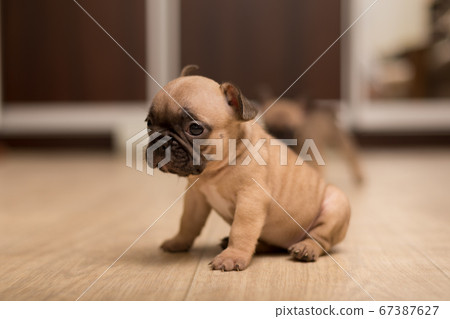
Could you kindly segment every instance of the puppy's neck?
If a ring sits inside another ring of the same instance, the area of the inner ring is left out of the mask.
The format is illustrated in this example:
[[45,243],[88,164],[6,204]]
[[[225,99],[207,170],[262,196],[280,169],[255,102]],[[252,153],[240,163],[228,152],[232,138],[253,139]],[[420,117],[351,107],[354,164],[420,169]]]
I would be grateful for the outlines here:
[[[202,175],[215,175],[220,173],[225,167],[240,165],[249,154],[248,150],[242,140],[249,140],[251,144],[255,144],[259,138],[264,137],[266,133],[258,123],[253,125],[250,121],[241,123],[230,129],[228,137],[223,139],[223,159],[219,161],[209,161],[206,166],[205,170],[203,171]],[[230,155],[230,139],[235,140],[235,156]],[[233,157],[235,164],[231,164]]]

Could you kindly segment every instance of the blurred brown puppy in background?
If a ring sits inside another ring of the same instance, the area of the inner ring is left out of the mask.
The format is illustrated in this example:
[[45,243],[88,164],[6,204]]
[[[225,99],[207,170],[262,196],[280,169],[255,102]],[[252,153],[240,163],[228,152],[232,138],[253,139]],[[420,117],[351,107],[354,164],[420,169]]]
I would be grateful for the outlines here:
[[[305,99],[298,99],[282,98],[274,104],[275,98],[267,97],[262,97],[261,112],[267,111],[263,117],[264,124],[267,131],[271,134],[280,139],[297,139],[297,145],[291,147],[297,154],[300,153],[301,148],[305,139],[313,139],[320,152],[324,152],[328,148],[335,148],[342,153],[350,168],[355,182],[361,184],[364,178],[360,165],[358,157],[358,150],[353,138],[350,134],[338,126],[337,111],[334,105],[326,105],[320,106],[312,102]],[[322,166],[314,165],[321,171]]]

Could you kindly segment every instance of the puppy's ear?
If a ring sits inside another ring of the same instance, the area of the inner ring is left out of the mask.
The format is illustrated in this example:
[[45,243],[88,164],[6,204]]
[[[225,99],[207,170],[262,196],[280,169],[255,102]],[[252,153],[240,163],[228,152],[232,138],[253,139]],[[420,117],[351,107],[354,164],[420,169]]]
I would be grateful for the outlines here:
[[228,105],[232,107],[240,120],[244,121],[248,121],[256,117],[258,112],[256,107],[251,103],[243,96],[238,88],[229,82],[225,82],[220,85],[220,87],[226,98]]
[[191,75],[192,72],[198,70],[199,68],[199,66],[195,65],[186,65],[182,70],[180,76],[186,76]]

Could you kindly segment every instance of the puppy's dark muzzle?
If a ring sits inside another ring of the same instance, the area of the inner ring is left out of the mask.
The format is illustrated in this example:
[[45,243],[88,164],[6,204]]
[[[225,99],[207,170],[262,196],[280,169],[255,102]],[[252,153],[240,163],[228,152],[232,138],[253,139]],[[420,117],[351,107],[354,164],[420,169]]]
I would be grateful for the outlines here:
[[204,168],[204,164],[198,165],[194,165],[193,161],[192,148],[188,143],[177,135],[169,131],[159,131],[160,135],[155,138],[150,137],[150,142],[147,148],[146,155],[147,165],[153,168],[157,167],[164,172],[168,172],[176,174],[180,176],[197,175],[201,173]]
[[[150,135],[150,141],[148,145],[146,150],[145,157],[147,164],[153,168],[156,168],[167,156],[171,157],[168,151],[167,151],[170,145],[171,138],[166,135],[160,135],[155,138],[155,136]],[[169,160],[170,162],[170,157]]]

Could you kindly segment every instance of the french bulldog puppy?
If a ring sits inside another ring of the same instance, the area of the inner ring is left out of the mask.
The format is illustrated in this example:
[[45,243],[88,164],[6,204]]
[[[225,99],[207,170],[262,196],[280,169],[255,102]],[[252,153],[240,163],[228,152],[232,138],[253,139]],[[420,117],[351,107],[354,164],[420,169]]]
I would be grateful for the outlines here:
[[[274,246],[287,250],[295,260],[314,261],[336,244],[344,239],[349,224],[350,206],[346,196],[336,187],[325,183],[315,169],[308,164],[296,165],[297,155],[291,150],[286,148],[287,165],[282,163],[285,159],[279,142],[274,145],[269,141],[274,139],[258,123],[252,124],[258,110],[249,103],[237,87],[228,82],[220,84],[206,77],[186,75],[195,67],[187,66],[181,76],[170,82],[154,98],[146,120],[150,132],[159,132],[161,138],[169,135],[171,139],[153,152],[151,165],[154,169],[165,156],[170,146],[171,158],[160,170],[188,178],[190,188],[185,195],[184,210],[179,230],[175,236],[162,244],[161,248],[168,252],[180,252],[189,250],[205,224],[208,216],[213,208],[231,227],[227,247],[210,262],[211,269],[226,271],[246,269],[258,247]],[[198,154],[194,146],[195,139],[217,139],[223,142],[223,159],[207,160],[208,156],[218,153],[217,145],[204,145]],[[155,139],[149,143],[149,149],[159,141]],[[193,162],[196,157],[199,163]]]

